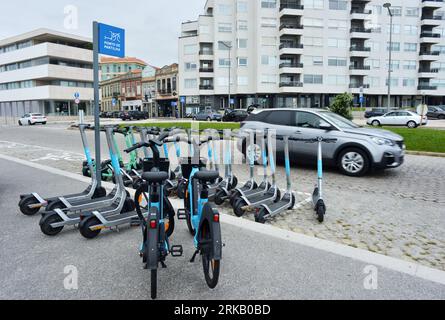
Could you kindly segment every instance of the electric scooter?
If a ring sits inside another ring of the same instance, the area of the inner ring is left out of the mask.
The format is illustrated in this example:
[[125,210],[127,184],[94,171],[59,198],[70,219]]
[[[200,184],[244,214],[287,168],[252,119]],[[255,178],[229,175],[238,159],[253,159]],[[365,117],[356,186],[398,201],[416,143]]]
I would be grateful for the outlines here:
[[270,201],[270,202],[262,204],[257,210],[255,214],[255,221],[264,224],[266,220],[270,219],[279,214],[287,210],[291,210],[294,208],[296,201],[296,196],[295,192],[291,190],[292,186],[291,182],[290,165],[289,145],[289,141],[294,139],[286,136],[282,138],[284,142],[285,163],[286,179],[287,185],[286,190],[281,200],[277,202]]
[[[248,181],[240,188],[236,188],[236,189],[232,191],[230,198],[230,203],[233,207],[234,201],[235,199],[241,196],[244,196],[247,192],[258,189],[258,185],[256,182],[254,178],[255,162],[255,155],[253,147],[251,147],[249,151],[249,153],[247,157],[249,161],[250,177],[249,181]],[[250,143],[250,147],[254,145],[255,138],[254,135],[255,135],[255,131],[253,130],[249,130]]]
[[[272,174],[272,186],[265,192],[258,195],[248,195],[242,196],[235,201],[233,208],[236,216],[241,217],[245,214],[246,210],[250,207],[252,208],[260,206],[262,204],[270,202],[270,201],[277,202],[281,199],[281,192],[277,186],[276,181],[276,166],[273,151],[272,134],[268,131],[268,154],[269,162]],[[266,161],[266,151],[267,150],[263,149],[263,162]]]
[[210,197],[211,201],[212,199],[216,205],[221,205],[230,198],[231,192],[236,187],[238,183],[238,179],[234,175],[232,169],[232,158],[231,141],[232,135],[230,130],[224,130],[224,138],[225,150],[224,154],[225,172],[225,178],[220,182],[218,187],[215,191],[214,197]]
[[[20,198],[19,206],[22,213],[28,216],[35,215],[43,208],[47,208],[47,210],[51,210],[51,205],[60,201],[61,198],[65,199],[71,203],[77,203],[94,199],[101,198],[106,196],[106,190],[102,187],[98,188],[98,183],[95,173],[91,177],[91,184],[81,193],[62,196],[46,198],[41,197],[38,193],[34,193],[26,195],[21,195]],[[80,124],[79,127],[81,138],[87,162],[91,172],[95,172],[94,167],[94,162],[92,158],[85,131],[91,126],[84,124]]]

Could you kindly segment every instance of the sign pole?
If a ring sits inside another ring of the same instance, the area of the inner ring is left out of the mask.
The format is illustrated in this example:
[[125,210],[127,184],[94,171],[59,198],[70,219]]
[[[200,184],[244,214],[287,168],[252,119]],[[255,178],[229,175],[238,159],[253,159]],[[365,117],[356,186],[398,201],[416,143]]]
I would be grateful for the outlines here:
[[99,116],[100,112],[99,107],[99,27],[98,22],[94,21],[93,24],[93,58],[94,80],[94,116],[95,138],[95,154],[96,172],[96,176],[98,183],[98,188],[102,187],[101,186],[101,154],[100,131],[100,120]]

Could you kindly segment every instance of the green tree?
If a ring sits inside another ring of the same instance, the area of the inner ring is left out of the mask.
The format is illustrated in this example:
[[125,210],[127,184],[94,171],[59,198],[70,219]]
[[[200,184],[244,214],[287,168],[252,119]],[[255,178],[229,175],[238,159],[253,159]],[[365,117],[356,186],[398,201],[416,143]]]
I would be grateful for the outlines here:
[[335,97],[333,102],[330,108],[332,110],[331,111],[348,119],[351,120],[353,119],[352,112],[351,112],[353,105],[353,98],[352,94],[345,93],[338,95]]

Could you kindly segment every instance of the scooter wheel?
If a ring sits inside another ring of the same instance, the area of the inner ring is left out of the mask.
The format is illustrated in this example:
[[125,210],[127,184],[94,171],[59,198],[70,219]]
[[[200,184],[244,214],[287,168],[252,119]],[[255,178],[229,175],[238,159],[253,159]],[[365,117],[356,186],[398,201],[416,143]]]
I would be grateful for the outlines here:
[[241,199],[240,199],[236,201],[234,205],[234,212],[237,217],[240,217],[244,216],[245,212],[243,209],[244,207],[248,205],[245,200]]
[[255,221],[258,223],[265,224],[266,221],[265,216],[267,215],[267,211],[263,208],[261,209],[260,209],[258,213],[255,214]]
[[291,210],[295,207],[296,201],[297,200],[295,195],[293,193],[292,195],[292,200],[291,204],[288,209]]
[[226,195],[225,191],[223,190],[217,190],[215,194],[215,196],[214,200],[215,204],[219,206],[223,204],[224,202],[224,198]]
[[87,239],[91,239],[95,238],[100,234],[101,230],[102,229],[94,230],[94,231],[90,229],[91,227],[96,225],[100,225],[101,223],[97,217],[93,216],[91,216],[81,221],[79,225],[79,230],[82,236]]
[[40,208],[31,208],[28,206],[38,204],[40,203],[38,201],[34,196],[30,195],[21,200],[19,204],[20,210],[24,215],[28,216],[32,216],[36,214],[40,211]]
[[185,195],[185,191],[187,186],[185,183],[179,183],[177,189],[177,195],[179,199],[184,199]]
[[55,210],[56,209],[64,209],[67,207],[60,201],[56,201],[51,203],[46,207],[46,212],[50,212]]
[[64,226],[53,228],[51,225],[55,223],[61,222],[64,220],[56,213],[51,213],[42,217],[40,224],[41,232],[48,236],[55,236],[60,233],[63,230]]
[[324,219],[326,212],[326,210],[324,206],[318,206],[316,213],[317,213],[317,220],[321,223],[325,222],[324,221]]
[[232,183],[230,186],[231,191],[232,190],[236,188],[238,184],[238,180],[237,177],[233,176]]
[[91,177],[91,175],[90,171],[87,167],[83,167],[82,169],[82,173],[84,177]]
[[231,206],[233,207],[235,202],[240,196],[240,195],[239,191],[234,191],[231,195],[229,201]]

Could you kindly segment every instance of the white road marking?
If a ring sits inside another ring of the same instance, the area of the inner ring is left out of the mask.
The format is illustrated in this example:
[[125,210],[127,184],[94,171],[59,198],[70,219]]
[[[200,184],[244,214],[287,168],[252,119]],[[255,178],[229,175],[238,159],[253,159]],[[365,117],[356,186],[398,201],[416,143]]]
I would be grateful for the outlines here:
[[[289,241],[293,243],[309,247],[352,259],[384,268],[433,282],[445,285],[445,271],[440,270],[405,261],[403,260],[340,244],[330,241],[307,236],[265,224],[260,224],[246,219],[240,218],[225,214],[221,214],[221,221],[226,224],[279,239]],[[0,154],[0,159],[17,163],[23,165],[82,182],[89,183],[91,179],[72,173],[27,161],[7,156]],[[182,207],[182,201],[178,199],[172,199],[172,205],[176,208]],[[103,186],[109,190],[113,189],[114,185],[104,181]],[[134,190],[130,190],[130,193],[134,194]]]

